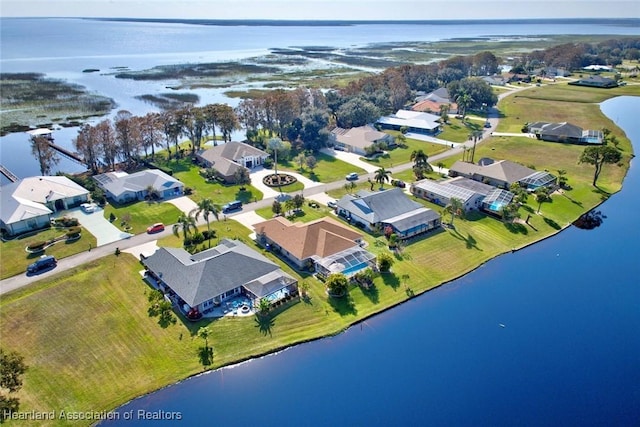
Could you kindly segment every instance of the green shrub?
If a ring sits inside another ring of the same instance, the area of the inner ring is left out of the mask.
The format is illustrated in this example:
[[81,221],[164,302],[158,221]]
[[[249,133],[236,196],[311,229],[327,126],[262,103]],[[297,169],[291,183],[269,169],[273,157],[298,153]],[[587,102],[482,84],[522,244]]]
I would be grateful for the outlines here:
[[80,234],[81,230],[81,228],[77,226],[75,226],[70,228],[69,228],[66,234],[67,237],[74,237]]
[[32,243],[27,246],[27,249],[31,251],[42,250],[47,243],[46,241],[41,241],[33,243]]

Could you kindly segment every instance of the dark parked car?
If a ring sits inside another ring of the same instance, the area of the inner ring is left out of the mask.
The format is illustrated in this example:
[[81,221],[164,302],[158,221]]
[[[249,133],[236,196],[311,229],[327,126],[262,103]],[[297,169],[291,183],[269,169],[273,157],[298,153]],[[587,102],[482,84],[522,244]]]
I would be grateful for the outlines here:
[[223,206],[222,211],[224,213],[231,212],[242,208],[242,202],[237,200],[232,202],[228,203]]
[[51,256],[44,255],[35,262],[31,264],[27,267],[27,274],[33,274],[49,268],[53,268],[57,265],[57,261],[55,257]]
[[392,180],[391,183],[393,185],[400,188],[405,188],[406,186],[405,182],[401,180]]

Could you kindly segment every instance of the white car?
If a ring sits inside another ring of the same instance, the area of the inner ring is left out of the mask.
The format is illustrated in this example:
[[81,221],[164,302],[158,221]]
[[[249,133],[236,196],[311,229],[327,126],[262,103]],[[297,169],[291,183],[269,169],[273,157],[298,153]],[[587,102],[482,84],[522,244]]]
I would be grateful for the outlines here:
[[86,213],[92,213],[96,211],[97,205],[94,203],[84,203],[80,205],[82,210]]
[[346,175],[345,179],[350,181],[354,180],[357,180],[358,178],[358,174],[354,172],[353,172]]

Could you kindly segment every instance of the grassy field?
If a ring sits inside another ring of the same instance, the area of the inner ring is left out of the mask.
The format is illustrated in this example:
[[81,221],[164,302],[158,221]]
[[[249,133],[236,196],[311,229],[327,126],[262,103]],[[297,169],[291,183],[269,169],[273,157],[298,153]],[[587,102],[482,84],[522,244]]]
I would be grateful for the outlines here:
[[62,236],[66,233],[64,229],[49,229],[32,233],[7,241],[1,241],[0,246],[1,259],[0,266],[0,278],[2,279],[16,275],[25,272],[28,265],[32,263],[43,254],[52,255],[59,259],[79,253],[88,249],[89,245],[93,247],[97,246],[96,238],[90,233],[85,230],[81,233],[80,239],[67,242],[59,242],[48,248],[44,252],[36,254],[29,254],[25,250],[28,245]]
[[[180,215],[181,211],[172,204],[165,202],[152,202],[140,201],[134,203],[119,205],[110,203],[105,206],[103,214],[105,218],[109,219],[112,213],[115,215],[116,219],[113,223],[116,227],[133,234],[145,233],[148,226],[158,222],[166,224],[171,224],[175,223]],[[125,222],[128,217],[131,220]]]
[[448,123],[443,126],[443,130],[437,137],[445,140],[462,143],[468,141],[470,133],[476,131],[483,131],[482,121],[468,120],[463,124],[462,119],[450,118]]
[[364,173],[364,170],[329,155],[320,152],[313,155],[317,161],[316,167],[312,170],[305,166],[300,170],[299,165],[291,161],[279,162],[278,170],[296,172],[316,182],[331,182],[344,179],[345,175],[351,172]]
[[[0,332],[4,349],[20,351],[29,367],[20,396],[23,410],[41,411],[66,409],[78,411],[111,409],[138,395],[151,391],[203,370],[197,355],[202,342],[193,336],[198,327],[208,323],[214,332],[210,340],[214,347],[213,368],[262,354],[303,341],[339,332],[351,324],[467,273],[493,257],[530,244],[560,230],[620,187],[631,153],[630,141],[599,110],[595,104],[557,100],[551,102],[521,96],[507,99],[499,106],[505,116],[504,126],[521,126],[522,121],[549,120],[553,117],[577,118],[589,128],[609,127],[619,139],[624,158],[622,166],[606,165],[600,179],[600,190],[591,186],[592,166],[576,164],[583,147],[516,138],[494,138],[478,147],[476,157],[506,158],[553,172],[565,168],[572,190],[563,194],[557,193],[537,211],[537,203],[532,199],[520,209],[523,217],[530,216],[529,225],[505,223],[478,213],[455,219],[453,225],[413,240],[396,254],[392,273],[376,276],[374,290],[351,288],[348,297],[338,300],[328,298],[321,283],[312,277],[299,275],[278,259],[272,258],[288,272],[310,286],[308,300],[295,303],[265,320],[249,317],[191,323],[185,321],[163,328],[147,315],[146,287],[139,274],[141,265],[130,255],[113,256],[57,275],[0,298]],[[238,238],[251,245],[249,230],[232,220],[211,223],[218,237]],[[374,253],[387,251],[385,238],[364,234],[368,249]],[[323,207],[316,210],[305,206],[304,215],[296,219],[307,221],[324,215]],[[162,246],[181,246],[181,237],[169,236],[158,242]],[[347,191],[342,189],[329,192],[336,199]],[[371,189],[367,181],[357,183],[358,189]],[[421,200],[424,205],[441,212],[442,208]],[[270,208],[260,212],[270,218]],[[442,220],[450,222],[447,214]]]
[[197,202],[205,198],[210,198],[216,204],[223,205],[234,200],[239,200],[246,203],[256,200],[261,200],[263,196],[262,192],[251,186],[247,186],[243,192],[240,185],[227,185],[217,182],[208,182],[199,173],[200,167],[192,163],[190,158],[185,158],[181,159],[174,159],[164,164],[174,172],[173,176],[180,180],[185,186],[193,189],[193,194],[188,197]]
[[[408,163],[412,152],[416,150],[423,150],[429,157],[447,150],[446,146],[439,144],[435,144],[410,138],[406,138],[405,143],[405,147],[398,147],[388,151],[386,154],[375,159],[367,159],[363,157],[362,160],[374,165],[387,168],[397,165]],[[397,138],[400,132],[396,131],[387,131],[385,132],[391,134]]]

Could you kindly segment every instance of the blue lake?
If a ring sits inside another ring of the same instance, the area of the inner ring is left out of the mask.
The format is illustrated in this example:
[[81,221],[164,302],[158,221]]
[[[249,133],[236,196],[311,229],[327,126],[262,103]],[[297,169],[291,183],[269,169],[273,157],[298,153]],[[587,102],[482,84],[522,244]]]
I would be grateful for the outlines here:
[[[640,258],[639,254],[640,230],[636,222],[640,187],[640,172],[634,163],[624,183],[624,189],[599,207],[606,218],[599,228],[587,231],[571,227],[552,238],[522,250],[496,258],[470,274],[364,322],[335,337],[297,346],[280,353],[195,377],[130,402],[117,410],[120,415],[133,409],[135,423],[121,419],[104,425],[158,425],[158,421],[137,420],[138,410],[156,413],[180,412],[183,422],[195,425],[328,426],[380,425],[533,426],[560,425],[598,426],[609,425],[628,426],[640,424]],[[602,110],[626,131],[637,152],[640,148],[639,97],[621,97],[602,103]]]

